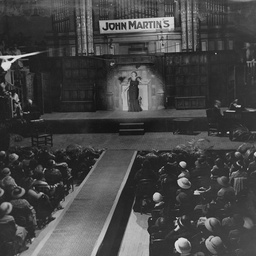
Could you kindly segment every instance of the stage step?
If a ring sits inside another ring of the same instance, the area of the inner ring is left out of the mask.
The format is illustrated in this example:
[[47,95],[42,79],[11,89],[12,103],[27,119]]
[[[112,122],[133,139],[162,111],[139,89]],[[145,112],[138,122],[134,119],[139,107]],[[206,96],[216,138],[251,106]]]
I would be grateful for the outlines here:
[[119,126],[119,135],[144,135],[145,133],[144,127],[144,123],[120,123]]

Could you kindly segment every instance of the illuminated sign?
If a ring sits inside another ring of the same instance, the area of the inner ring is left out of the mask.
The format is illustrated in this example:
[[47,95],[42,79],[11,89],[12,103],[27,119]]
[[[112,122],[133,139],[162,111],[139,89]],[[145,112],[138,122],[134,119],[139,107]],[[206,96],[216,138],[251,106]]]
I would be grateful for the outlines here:
[[162,17],[160,18],[151,18],[135,19],[113,20],[101,20],[99,21],[100,31],[101,34],[120,33],[131,33],[144,32],[165,31],[169,31],[174,30],[174,17]]

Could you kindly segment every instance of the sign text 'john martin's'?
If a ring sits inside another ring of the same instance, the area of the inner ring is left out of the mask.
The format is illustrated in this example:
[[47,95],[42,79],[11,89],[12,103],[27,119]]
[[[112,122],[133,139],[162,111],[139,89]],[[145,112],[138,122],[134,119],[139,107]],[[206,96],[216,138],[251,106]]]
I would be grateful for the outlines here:
[[100,33],[102,34],[117,33],[131,33],[142,32],[163,31],[169,31],[174,30],[174,17],[164,17],[160,18],[151,18],[135,19],[113,20],[101,20],[99,21],[100,29]]

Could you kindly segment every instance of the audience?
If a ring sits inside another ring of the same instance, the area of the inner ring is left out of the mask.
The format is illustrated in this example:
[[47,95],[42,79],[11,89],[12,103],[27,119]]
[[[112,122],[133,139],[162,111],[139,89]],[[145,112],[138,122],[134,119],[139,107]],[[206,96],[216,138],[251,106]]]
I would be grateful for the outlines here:
[[[208,256],[213,255],[228,256],[243,255],[248,256],[255,255],[255,246],[256,232],[255,228],[256,214],[256,197],[255,184],[252,180],[256,181],[256,174],[255,164],[256,148],[244,149],[240,147],[234,152],[222,152],[204,151],[192,152],[187,148],[176,148],[168,153],[168,158],[165,152],[153,152],[162,164],[159,169],[152,168],[152,164],[142,173],[137,162],[138,169],[135,173],[136,185],[140,186],[140,178],[152,179],[157,185],[154,189],[152,200],[151,209],[147,210],[146,214],[151,213],[148,222],[148,230],[150,238],[150,256],[159,255],[164,256],[179,255],[188,256],[203,255]],[[149,160],[144,152],[138,152],[137,158],[140,163],[142,155],[144,161],[142,167]],[[167,162],[163,162],[163,155]],[[156,173],[157,177],[151,174]],[[137,200],[135,196],[135,205]],[[155,165],[157,166],[155,157]]]
[[[256,149],[250,147],[250,150],[240,147],[234,152],[221,152],[194,150],[179,147],[167,152],[138,152],[134,165],[136,167],[134,179],[136,186],[134,211],[141,211],[151,215],[148,220],[148,231],[150,238],[150,246],[151,256],[158,255],[164,256],[179,255],[183,256],[216,255],[225,256],[242,255],[249,256],[254,255],[256,234],[255,230],[256,212],[255,204],[256,200],[255,191],[256,171],[255,167]],[[20,253],[27,248],[27,240],[36,236],[36,230],[54,220],[53,213],[62,208],[61,203],[70,187],[69,180],[75,176],[78,183],[87,175],[90,169],[103,150],[85,149],[76,144],[67,146],[66,150],[58,149],[55,153],[47,149],[34,148],[12,149],[0,152],[0,240],[15,245]],[[139,206],[146,203],[147,207]],[[146,201],[141,198],[150,199]],[[82,168],[85,164],[87,168]],[[142,188],[138,186],[147,186]],[[139,190],[140,194],[136,195]]]
[[[76,157],[77,165],[86,164],[89,170],[103,151],[91,148],[85,149],[78,145],[69,145],[66,149],[62,150],[52,151],[46,148],[39,148],[35,147],[29,148],[9,148],[8,151],[0,151],[0,255],[7,255],[11,250],[20,253],[28,248],[28,242],[36,236],[36,230],[41,229],[50,222],[54,220],[53,214],[55,211],[63,209],[61,202],[70,191],[71,187],[71,180],[74,181],[72,175],[72,169],[69,165],[73,153],[76,152]],[[80,173],[84,170],[79,170],[81,177],[86,177],[89,171],[84,169],[85,173]],[[80,183],[80,180],[75,180],[76,183]],[[57,164],[54,159],[58,160]]]

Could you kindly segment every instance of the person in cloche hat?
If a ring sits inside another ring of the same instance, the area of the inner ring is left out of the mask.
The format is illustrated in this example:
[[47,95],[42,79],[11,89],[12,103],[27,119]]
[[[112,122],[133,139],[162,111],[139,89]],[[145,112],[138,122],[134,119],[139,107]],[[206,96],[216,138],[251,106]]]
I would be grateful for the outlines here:
[[11,194],[12,196],[12,200],[10,200],[10,202],[13,206],[14,217],[19,225],[18,219],[19,221],[20,217],[21,216],[22,216],[27,220],[26,224],[26,228],[30,235],[30,237],[34,237],[35,235],[35,229],[37,225],[36,214],[36,213],[32,205],[24,198],[23,198],[25,194],[25,189],[19,186],[18,186],[13,189],[13,190]]
[[186,215],[182,215],[181,217],[176,218],[176,221],[174,221],[175,225],[173,229],[169,231],[165,237],[165,241],[169,243],[167,244],[173,244],[178,238],[183,237],[192,237],[196,232],[196,230],[193,224],[192,223],[190,216]]
[[177,180],[177,184],[179,187],[176,191],[176,197],[179,193],[183,192],[190,196],[188,197],[193,197],[194,193],[194,191],[193,191],[191,182],[187,178],[183,177],[182,178],[178,178]]
[[235,200],[236,199],[235,192],[234,188],[230,185],[229,180],[229,178],[225,176],[223,176],[218,178],[217,177],[217,181],[221,188],[217,193],[217,199],[220,203],[222,201],[224,203],[231,202],[232,204]]
[[178,178],[180,178],[184,177],[189,179],[190,177],[190,173],[188,169],[187,168],[187,163],[184,161],[180,161],[178,167],[178,171],[180,172]]
[[0,187],[4,189],[6,193],[6,196],[9,198],[14,187],[17,186],[16,182],[12,176],[11,177],[11,172],[9,168],[7,167],[3,168],[0,173],[1,177],[0,182]]
[[4,168],[6,164],[6,152],[4,151],[0,151],[0,169]]
[[15,153],[11,153],[11,155],[10,153],[8,157],[9,163],[10,164],[12,164],[19,159],[19,156]]
[[0,237],[2,237],[7,241],[16,241],[19,246],[18,251],[19,252],[23,251],[23,250],[28,248],[25,244],[26,239],[27,235],[27,232],[25,228],[18,225],[15,221],[14,217],[9,214],[12,213],[13,207],[11,203],[7,202],[3,202],[0,206]]
[[223,242],[221,238],[217,236],[209,236],[205,241],[205,245],[207,249],[211,254],[209,255],[221,256],[225,255],[225,248]]
[[0,186],[0,204],[4,202],[5,200],[5,193],[4,188],[3,190]]
[[192,247],[190,241],[187,239],[182,237],[180,238],[179,239],[175,241],[174,245],[175,249],[180,255],[181,256],[187,256],[192,255],[191,252]]

